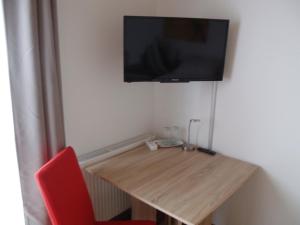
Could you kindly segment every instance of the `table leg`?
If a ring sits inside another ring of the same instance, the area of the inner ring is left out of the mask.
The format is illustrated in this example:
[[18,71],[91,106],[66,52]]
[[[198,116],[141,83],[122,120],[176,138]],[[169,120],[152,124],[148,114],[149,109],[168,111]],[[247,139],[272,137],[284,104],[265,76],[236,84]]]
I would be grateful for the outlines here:
[[176,225],[183,225],[183,223],[182,222],[177,220],[177,221]]
[[155,209],[148,205],[137,199],[132,197],[131,199],[132,209],[132,219],[135,220],[147,220],[156,221],[156,209]]
[[[135,220],[149,220],[157,222],[156,221],[156,209],[141,201],[133,197],[131,197],[132,211],[132,219]],[[212,225],[212,214],[211,214],[200,223],[199,225]],[[172,224],[172,218],[168,216],[167,224],[169,225]],[[181,221],[175,220],[175,224],[177,225],[181,225],[183,224]]]
[[198,224],[201,225],[212,225],[212,214],[211,214],[203,220],[202,223]]
[[[199,225],[212,225],[212,214],[210,215],[202,221]],[[176,220],[175,221],[175,225],[182,225],[185,223],[180,222],[182,221]]]
[[167,215],[166,214],[167,218],[167,225],[172,225],[172,217],[171,217]]

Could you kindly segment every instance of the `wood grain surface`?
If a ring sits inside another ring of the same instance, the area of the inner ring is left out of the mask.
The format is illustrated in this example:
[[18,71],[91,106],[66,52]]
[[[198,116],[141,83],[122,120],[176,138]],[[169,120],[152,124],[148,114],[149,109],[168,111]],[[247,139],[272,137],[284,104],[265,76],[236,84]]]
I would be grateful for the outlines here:
[[187,152],[175,148],[165,149],[161,149],[157,151],[149,151],[145,145],[105,160],[95,165],[88,167],[87,171],[110,182],[133,197],[188,225],[197,225],[209,218],[214,211],[220,206],[246,182],[258,167],[252,164],[219,154],[212,156],[195,151],[191,152]]

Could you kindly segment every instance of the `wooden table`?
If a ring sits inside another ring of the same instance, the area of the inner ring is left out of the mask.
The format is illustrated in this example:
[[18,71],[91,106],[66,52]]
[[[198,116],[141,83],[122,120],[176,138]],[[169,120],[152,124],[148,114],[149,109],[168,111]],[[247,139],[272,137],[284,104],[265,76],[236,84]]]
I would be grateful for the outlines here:
[[149,151],[146,146],[141,146],[103,161],[87,168],[87,171],[113,184],[133,197],[132,205],[133,219],[151,219],[155,220],[155,215],[156,209],[161,211],[180,222],[188,225],[211,224],[211,214],[243,185],[257,169],[255,165],[239,160],[219,154],[212,156],[195,151],[191,152],[187,152],[175,148],[165,149],[161,149],[157,151]]

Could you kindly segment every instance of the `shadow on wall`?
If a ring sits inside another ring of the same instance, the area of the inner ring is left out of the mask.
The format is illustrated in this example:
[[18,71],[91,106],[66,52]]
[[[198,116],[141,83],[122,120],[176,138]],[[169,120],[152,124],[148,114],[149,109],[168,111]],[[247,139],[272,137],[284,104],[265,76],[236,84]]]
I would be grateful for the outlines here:
[[[290,203],[281,198],[284,196],[276,185],[276,181],[264,170],[260,169],[248,182],[221,207],[215,215],[214,223],[220,225],[251,225],[266,224],[267,221],[262,221],[263,218],[268,218],[269,224],[284,224],[288,225],[297,224],[297,221],[286,221],[286,217],[281,216],[281,212],[285,209],[285,213],[287,208],[291,215],[289,218],[292,220],[292,215],[295,213],[291,211],[296,208],[295,206],[291,206]],[[277,209],[274,213],[274,207],[271,212],[267,209],[272,205],[272,207],[276,206]],[[279,201],[281,204],[277,205]]]
[[236,19],[234,20],[230,20],[229,31],[228,39],[227,43],[226,58],[224,72],[224,79],[230,79],[233,69],[235,60],[237,43],[239,34],[239,27],[240,25],[238,21],[240,20]]

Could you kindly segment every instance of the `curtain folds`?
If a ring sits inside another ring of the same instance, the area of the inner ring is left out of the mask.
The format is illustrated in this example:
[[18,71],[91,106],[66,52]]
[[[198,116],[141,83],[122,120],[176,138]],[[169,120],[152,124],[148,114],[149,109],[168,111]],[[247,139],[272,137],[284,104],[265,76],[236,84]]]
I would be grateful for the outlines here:
[[24,207],[26,222],[31,225],[43,225],[50,224],[45,208],[35,183],[34,178],[34,174],[38,169],[61,149],[64,147],[65,143],[61,89],[60,80],[56,22],[56,5],[54,0],[3,0],[3,4],[6,27],[10,76],[17,151]]

